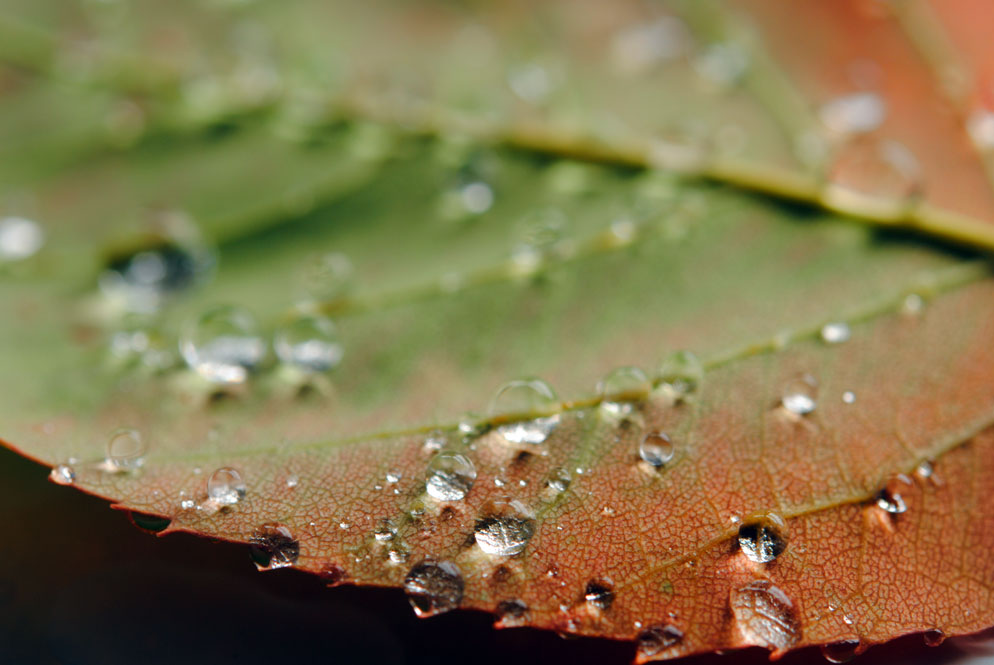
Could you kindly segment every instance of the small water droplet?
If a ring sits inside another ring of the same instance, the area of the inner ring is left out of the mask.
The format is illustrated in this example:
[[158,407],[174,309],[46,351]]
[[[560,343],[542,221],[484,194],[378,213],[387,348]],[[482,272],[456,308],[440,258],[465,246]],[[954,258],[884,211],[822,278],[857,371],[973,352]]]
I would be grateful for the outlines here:
[[989,152],[994,150],[994,110],[983,106],[978,106],[969,115],[967,119],[967,130],[974,144],[979,151],[984,152]]
[[904,315],[915,316],[921,313],[924,308],[924,299],[918,294],[913,293],[906,295],[902,302],[901,311]]
[[499,619],[500,626],[504,628],[523,626],[527,624],[528,620],[528,607],[523,601],[516,599],[500,601],[497,606],[497,612]]
[[535,274],[546,260],[562,242],[567,224],[567,219],[564,213],[556,208],[544,208],[526,214],[516,226],[516,240],[511,251],[511,262],[514,273],[523,276]]
[[387,472],[385,477],[387,482],[391,484],[395,484],[399,482],[402,478],[402,474],[400,471],[396,471],[392,470]]
[[846,404],[852,404],[855,402],[856,398],[855,394],[851,391],[845,391],[842,395],[842,401]]
[[426,560],[412,567],[405,578],[404,589],[417,616],[423,618],[432,616],[455,609],[461,603],[464,589],[464,581],[458,568],[453,562]]
[[475,467],[471,460],[461,454],[453,453],[439,453],[429,463],[426,478],[426,490],[431,497],[440,501],[457,501],[463,499],[471,488],[477,476]]
[[758,563],[767,563],[772,561],[785,551],[787,545],[786,534],[786,523],[779,515],[768,513],[760,518],[741,525],[738,532],[738,541],[741,551],[752,561]]
[[483,552],[491,555],[504,557],[513,556],[523,551],[534,532],[534,521],[529,517],[521,504],[516,501],[499,500],[491,503],[485,517],[477,520],[474,527],[475,542]]
[[912,484],[911,480],[904,474],[898,474],[888,481],[887,485],[879,491],[876,497],[876,505],[887,512],[893,514],[898,514],[906,512],[907,506],[902,494],[903,491],[911,488]]
[[221,505],[232,505],[237,503],[246,496],[246,487],[238,471],[230,467],[223,467],[214,471],[207,480],[207,494],[209,499]]
[[21,217],[9,216],[0,219],[0,262],[24,260],[32,256],[40,250],[44,243],[44,234],[40,225],[34,221]]
[[306,315],[300,317],[281,328],[274,335],[273,345],[277,356],[281,362],[307,372],[325,372],[337,366],[342,359],[343,351],[334,323],[326,317]]
[[558,493],[564,492],[569,488],[572,478],[568,469],[562,468],[557,469],[551,474],[546,483],[549,488]]
[[380,542],[386,542],[392,540],[397,534],[397,528],[388,520],[382,520],[373,531],[374,539]]
[[128,428],[120,428],[111,433],[107,444],[105,460],[103,464],[104,469],[111,472],[125,472],[134,471],[140,468],[144,462],[145,446],[139,431]]
[[924,632],[923,637],[925,644],[930,647],[938,647],[945,641],[946,637],[945,633],[941,630],[937,629],[932,629]]
[[708,163],[711,151],[710,132],[698,123],[690,120],[681,120],[661,128],[648,140],[646,159],[649,165],[655,168],[678,173],[696,173],[702,171]]
[[886,117],[887,109],[886,104],[881,96],[875,92],[869,91],[841,95],[825,103],[819,110],[819,118],[829,131],[840,136],[846,136],[871,132],[880,127]]
[[255,530],[249,540],[251,557],[260,570],[288,567],[295,564],[299,556],[300,546],[287,527],[276,523],[268,523]]
[[934,473],[934,468],[932,462],[928,460],[922,460],[916,468],[915,475],[922,479],[931,479]]
[[681,19],[673,16],[661,16],[651,21],[632,25],[621,30],[611,39],[611,60],[619,72],[632,75],[646,72],[656,65],[676,58],[686,54],[692,46],[693,41],[686,25]]
[[827,175],[827,182],[822,194],[822,201],[827,207],[847,213],[861,214],[880,219],[893,219],[902,217],[919,196],[922,184],[920,168],[914,156],[904,145],[892,140],[856,140],[848,143],[840,149]]
[[59,464],[52,468],[49,477],[51,481],[61,485],[70,485],[74,483],[76,476],[74,469],[70,466],[66,464]]
[[465,211],[471,214],[476,215],[482,214],[488,211],[493,205],[495,198],[494,192],[490,185],[482,181],[474,181],[463,184],[458,191],[460,202]]
[[400,547],[393,547],[388,552],[388,559],[391,564],[397,565],[405,563],[411,554],[405,549]]
[[821,652],[826,661],[835,664],[847,663],[855,657],[860,647],[860,642],[857,640],[843,640],[834,643],[826,644],[821,646]]
[[666,357],[662,362],[657,372],[659,387],[672,401],[677,402],[683,401],[698,390],[703,378],[704,372],[702,364],[695,354],[688,351],[675,351]]
[[655,468],[660,468],[669,462],[674,457],[674,446],[669,436],[662,432],[654,431],[646,434],[640,443],[639,450],[639,455],[641,459],[650,465]]
[[637,367],[626,366],[614,369],[609,373],[598,383],[597,388],[598,395],[601,399],[601,409],[613,416],[621,417],[632,412],[632,403],[646,398],[651,388],[651,383],[645,373]]
[[308,300],[315,300],[327,302],[333,302],[343,299],[350,293],[354,286],[354,268],[350,259],[344,254],[336,252],[312,255],[305,262],[303,268],[298,278],[301,296]]
[[785,593],[768,580],[758,579],[730,592],[729,597],[729,605],[740,633],[746,644],[765,647],[781,652],[789,649],[801,640],[801,627],[795,614],[794,605]]
[[180,339],[180,351],[189,366],[207,380],[215,383],[230,384],[245,382],[250,372],[257,368],[264,358],[266,351],[265,341],[258,335],[255,319],[247,310],[233,306],[222,306],[208,311],[199,318],[189,322],[184,329]]
[[183,499],[180,503],[180,507],[185,510],[189,510],[194,508],[196,504],[192,499]]
[[440,432],[435,431],[428,434],[425,439],[423,445],[423,450],[426,452],[433,453],[442,449],[446,443],[445,435]]
[[614,600],[615,596],[611,582],[602,579],[589,580],[585,588],[584,595],[584,600],[591,606],[602,611],[607,611],[611,606]]
[[286,486],[291,489],[297,487],[299,483],[299,479],[297,475],[292,474],[287,477],[286,482]]
[[693,65],[696,73],[707,82],[719,89],[726,89],[734,85],[743,77],[749,66],[749,55],[743,46],[732,42],[722,42],[709,45],[702,53],[695,58]]
[[807,415],[814,411],[817,403],[818,382],[811,374],[803,374],[788,381],[784,387],[781,400],[784,408],[789,412],[796,415]]
[[662,652],[680,644],[684,638],[684,633],[678,628],[670,624],[658,624],[651,626],[640,632],[637,638],[637,648],[640,656],[646,658],[658,655]]
[[510,88],[520,99],[534,105],[539,105],[545,102],[556,84],[555,78],[550,70],[538,63],[531,62],[510,68],[508,72],[507,81]]
[[851,330],[849,325],[844,322],[832,322],[824,325],[820,332],[822,340],[829,344],[838,344],[846,342],[851,338]]
[[561,420],[558,411],[560,407],[557,397],[549,384],[539,379],[524,379],[509,382],[501,387],[490,404],[489,413],[491,419],[506,422],[497,427],[497,431],[508,442],[518,444],[542,444]]

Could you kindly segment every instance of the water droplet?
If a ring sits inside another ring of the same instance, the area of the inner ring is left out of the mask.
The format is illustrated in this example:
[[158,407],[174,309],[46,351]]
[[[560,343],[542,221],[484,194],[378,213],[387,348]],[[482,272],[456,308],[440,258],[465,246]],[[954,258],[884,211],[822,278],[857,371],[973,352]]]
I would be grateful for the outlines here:
[[406,549],[398,547],[393,547],[388,552],[388,559],[391,564],[398,565],[406,562],[410,555]]
[[392,540],[397,534],[397,530],[389,520],[382,520],[374,530],[373,535],[374,535],[374,539],[380,542],[386,542]]
[[785,593],[768,580],[757,579],[729,593],[729,605],[745,644],[766,647],[779,652],[789,649],[801,640],[801,626],[796,617],[793,603]]
[[945,641],[946,637],[945,633],[941,630],[937,629],[932,629],[924,632],[923,636],[925,644],[930,647],[938,647]]
[[459,199],[463,208],[470,214],[479,215],[489,210],[493,205],[495,198],[494,192],[490,185],[485,182],[479,181],[474,181],[462,185],[459,189]]
[[287,527],[276,523],[268,523],[255,530],[249,540],[252,559],[260,570],[288,567],[295,564],[299,556],[300,546]]
[[404,588],[409,601],[418,617],[425,618],[455,609],[461,603],[464,589],[464,581],[458,568],[453,562],[426,560],[411,568],[405,579]]
[[0,219],[0,262],[9,261],[17,261],[29,258],[39,251],[44,243],[44,234],[40,225],[33,221],[22,217],[9,216]]
[[402,473],[399,471],[388,471],[385,476],[386,480],[389,484],[395,484],[399,482],[402,478]]
[[207,480],[207,494],[209,499],[221,505],[232,505],[238,503],[246,495],[246,487],[238,471],[230,467],[223,467],[214,471]]
[[486,516],[476,521],[474,528],[475,541],[482,551],[490,555],[506,557],[522,553],[534,532],[534,521],[527,516],[523,507],[516,501],[494,501],[489,508]]
[[500,626],[504,628],[523,626],[527,624],[528,620],[528,607],[523,601],[516,599],[500,601],[496,607]]
[[786,525],[783,519],[778,515],[770,513],[741,525],[738,532],[738,541],[741,551],[752,561],[758,563],[767,563],[773,561],[785,550],[787,545],[786,534]]
[[549,488],[558,493],[565,492],[569,487],[572,479],[569,470],[564,468],[559,468],[552,473],[546,483]]
[[846,404],[853,404],[856,398],[855,394],[851,391],[845,391],[842,395],[842,401]]
[[920,295],[912,293],[907,295],[903,300],[901,306],[901,310],[904,315],[915,316],[921,313],[924,308],[924,299]]
[[662,16],[649,22],[636,24],[625,28],[613,36],[611,43],[611,59],[618,71],[624,74],[638,74],[647,71],[657,64],[679,57],[687,53],[692,45],[692,39],[688,29],[683,21],[673,16]]
[[865,91],[839,96],[821,106],[818,116],[829,131],[840,136],[846,136],[871,132],[880,127],[886,117],[887,107],[882,97],[875,92]]
[[851,330],[849,325],[844,322],[832,322],[824,325],[820,332],[822,340],[829,344],[837,344],[847,342],[851,336]]
[[537,63],[532,62],[510,68],[507,79],[509,87],[522,100],[534,105],[539,105],[546,101],[556,83],[551,71],[547,68]]
[[826,661],[835,664],[847,663],[855,657],[860,647],[860,642],[857,640],[843,640],[834,643],[826,644],[821,646],[821,652]]
[[827,176],[827,183],[822,195],[822,202],[828,207],[843,212],[867,215],[880,219],[893,219],[902,217],[918,197],[922,185],[919,165],[912,153],[903,145],[894,141],[855,140],[842,147],[836,156]]
[[670,624],[658,624],[649,627],[639,633],[637,640],[638,653],[640,657],[649,658],[680,644],[684,638],[684,633],[678,628]]
[[660,468],[669,462],[674,457],[674,447],[671,440],[667,434],[657,431],[646,433],[641,442],[639,448],[639,455],[641,459],[650,465],[655,468]]
[[305,299],[332,302],[340,300],[346,297],[354,287],[354,269],[351,260],[344,254],[336,252],[313,255],[305,261],[303,268],[298,278],[302,295]]
[[489,413],[492,420],[506,422],[497,427],[497,431],[508,442],[518,444],[542,444],[560,421],[558,411],[560,407],[557,397],[549,384],[539,379],[523,379],[509,382],[500,388],[490,404]]
[[726,89],[734,85],[743,77],[749,66],[749,55],[743,46],[731,42],[710,44],[694,61],[694,69],[701,78],[719,89]]
[[111,433],[106,448],[106,456],[102,467],[106,470],[112,472],[125,472],[134,471],[141,467],[144,462],[145,446],[139,431],[128,428],[120,428]]
[[907,506],[901,492],[911,488],[912,484],[911,480],[904,474],[898,474],[891,479],[884,488],[879,491],[875,500],[878,507],[892,514],[898,514],[906,512]]
[[339,340],[336,328],[332,321],[326,317],[306,315],[298,318],[275,332],[273,344],[277,356],[283,363],[307,372],[324,372],[337,366],[343,357],[343,348]]
[[436,452],[444,447],[446,443],[446,437],[440,432],[436,431],[428,434],[425,439],[423,445],[423,450],[426,452],[432,453]]
[[789,412],[796,415],[805,415],[815,411],[818,392],[818,382],[811,374],[803,374],[788,381],[782,392],[782,405]]
[[611,606],[614,600],[615,596],[611,582],[602,579],[589,580],[585,588],[584,595],[584,600],[591,606],[602,611],[607,611]]
[[258,335],[255,319],[248,311],[234,306],[222,306],[208,311],[197,319],[189,322],[182,333],[180,341],[180,351],[189,366],[208,381],[231,384],[244,382],[251,371],[258,367],[264,358],[266,350],[265,341]]
[[922,479],[930,479],[934,473],[934,468],[932,462],[928,460],[924,460],[916,467],[915,474],[916,476]]
[[287,477],[286,482],[286,486],[291,489],[297,487],[299,483],[299,479],[297,475],[292,474]]
[[710,133],[697,123],[684,120],[661,128],[650,138],[647,147],[646,161],[654,168],[680,173],[698,173],[706,167],[710,154]]
[[626,366],[614,369],[597,384],[597,392],[602,401],[600,407],[611,416],[621,417],[632,412],[632,402],[645,399],[651,389],[651,383],[645,373],[637,367]]
[[49,475],[49,479],[57,484],[64,485],[70,485],[75,482],[76,476],[74,469],[70,466],[66,464],[60,464],[53,467]]
[[683,401],[698,390],[704,374],[703,366],[695,354],[688,351],[675,351],[666,357],[662,362],[657,372],[657,378],[661,391],[674,402]]
[[192,499],[185,499],[180,501],[180,507],[185,510],[193,509],[196,504]]
[[516,226],[516,240],[511,251],[511,263],[515,274],[525,276],[534,274],[562,242],[567,224],[567,219],[563,212],[556,208],[544,208],[526,214]]
[[974,144],[979,151],[984,152],[988,152],[994,150],[994,111],[983,106],[979,106],[970,113],[967,119],[967,130]]
[[457,501],[463,499],[471,488],[477,476],[475,467],[471,460],[461,454],[453,453],[439,453],[429,463],[426,478],[426,489],[429,495],[438,501]]

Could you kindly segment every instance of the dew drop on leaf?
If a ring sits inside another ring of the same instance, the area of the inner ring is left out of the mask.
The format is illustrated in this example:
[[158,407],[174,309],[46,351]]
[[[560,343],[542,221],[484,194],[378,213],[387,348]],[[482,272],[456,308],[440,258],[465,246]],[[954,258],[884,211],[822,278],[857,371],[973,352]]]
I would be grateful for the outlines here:
[[386,542],[391,540],[395,537],[397,532],[395,526],[387,520],[382,520],[373,531],[374,539],[380,542]]
[[817,403],[818,382],[811,374],[803,374],[787,381],[783,389],[781,400],[783,407],[789,412],[796,415],[807,415],[814,411]]
[[220,505],[232,505],[238,503],[246,494],[246,487],[239,472],[231,467],[223,467],[214,471],[207,480],[207,494],[209,499]]
[[851,391],[845,391],[842,395],[842,399],[843,403],[848,404],[853,404],[856,399],[855,393]]
[[898,474],[888,481],[887,485],[878,492],[875,500],[878,507],[887,512],[893,514],[898,514],[906,512],[907,505],[901,493],[911,488],[912,484],[910,479],[905,474]]
[[828,207],[847,213],[868,215],[879,218],[896,218],[902,216],[914,202],[921,190],[921,175],[919,165],[913,154],[902,144],[892,140],[867,140],[853,140],[841,148],[827,174],[827,183],[822,194],[822,200]]
[[615,417],[622,417],[632,412],[632,403],[645,399],[651,389],[651,383],[645,373],[637,367],[626,366],[614,369],[603,378],[597,385],[597,393],[601,400],[601,409],[608,414]]
[[328,317],[305,315],[297,318],[281,328],[274,335],[273,344],[276,354],[280,361],[287,365],[306,372],[325,372],[337,366],[343,357],[343,348],[334,324]]
[[669,462],[674,457],[674,447],[670,438],[667,434],[657,431],[653,431],[645,434],[639,446],[639,457],[654,468],[660,468]]
[[300,284],[301,294],[305,299],[328,302],[332,302],[343,299],[352,290],[354,283],[354,269],[351,260],[344,254],[335,252],[310,256],[305,262],[298,279]]
[[883,122],[886,116],[886,105],[882,97],[875,92],[865,91],[839,96],[823,104],[819,110],[819,118],[829,131],[840,136],[868,133],[878,128]]
[[795,612],[793,603],[785,593],[768,580],[758,579],[729,592],[729,606],[733,614],[736,624],[745,644],[765,647],[778,651],[788,650],[801,640],[801,628]]
[[235,384],[244,382],[248,376],[264,359],[267,345],[258,333],[255,318],[246,310],[233,306],[222,306],[208,311],[185,326],[180,339],[180,351],[189,367],[209,381],[222,384]]
[[759,519],[750,521],[741,525],[738,534],[738,541],[741,551],[752,561],[758,563],[767,563],[772,561],[785,551],[787,545],[786,534],[786,525],[783,519],[778,515],[770,513],[763,516]]
[[474,531],[475,542],[480,549],[487,554],[504,557],[513,556],[522,552],[534,533],[534,522],[517,502],[500,500],[492,503],[486,515],[475,522]]
[[659,383],[659,388],[674,402],[682,401],[698,390],[704,374],[703,366],[696,355],[688,351],[675,351],[666,357],[661,363],[657,372],[657,379]]
[[646,72],[658,64],[671,60],[688,52],[692,44],[692,39],[684,21],[673,16],[662,16],[648,22],[641,22],[624,28],[616,33],[611,40],[611,61],[619,73],[632,75]]
[[547,486],[553,491],[557,493],[565,492],[569,487],[572,480],[572,477],[568,469],[562,468],[558,468],[552,472],[546,482]]
[[680,644],[684,637],[684,633],[678,628],[670,624],[658,624],[650,626],[639,633],[637,637],[637,647],[639,656],[646,658],[655,656],[664,651]]
[[946,637],[945,633],[941,630],[937,629],[932,629],[924,632],[923,637],[925,644],[930,647],[938,647],[945,641]]
[[695,72],[704,80],[719,89],[726,89],[736,84],[745,74],[749,66],[749,56],[746,50],[738,44],[731,42],[719,42],[707,46],[695,59],[693,64]]
[[106,455],[103,466],[105,470],[112,472],[124,472],[137,470],[143,465],[146,448],[140,432],[134,429],[126,428],[120,428],[111,433],[106,448]]
[[585,588],[584,599],[587,604],[599,610],[604,611],[608,610],[611,606],[615,597],[612,584],[609,581],[598,579],[588,581]]
[[412,567],[405,578],[404,589],[417,616],[424,618],[452,610],[459,606],[462,600],[464,588],[464,580],[457,566],[449,561],[425,560]]
[[983,152],[989,152],[994,151],[994,111],[982,105],[975,108],[970,114],[967,119],[967,129],[971,139],[977,149]]
[[49,477],[51,481],[61,485],[70,485],[76,480],[76,474],[74,469],[70,466],[66,464],[59,464],[52,468]]
[[501,387],[490,404],[489,415],[492,419],[506,421],[497,427],[498,433],[508,442],[518,444],[542,444],[561,420],[558,411],[560,407],[556,394],[548,383],[539,379],[524,379],[509,382]]
[[471,488],[477,477],[477,473],[473,462],[463,455],[456,453],[439,453],[429,463],[426,478],[426,491],[433,498],[440,501],[457,501],[463,499]]
[[0,262],[11,262],[26,259],[32,256],[40,250],[44,243],[44,234],[40,225],[33,221],[22,217],[9,216],[0,219]]
[[908,316],[918,316],[924,309],[924,300],[921,295],[913,293],[906,295],[901,304],[901,312]]
[[825,660],[830,663],[837,664],[846,663],[852,660],[855,656],[860,646],[859,640],[843,640],[821,646],[821,652]]
[[286,526],[274,523],[268,523],[255,530],[249,540],[252,559],[260,570],[282,568],[294,565],[299,557],[300,549],[299,543],[292,535],[290,531]]
[[843,343],[849,340],[851,336],[851,330],[849,325],[844,322],[832,322],[824,325],[820,332],[821,337],[823,341],[829,344],[838,344]]
[[523,601],[516,599],[507,599],[499,602],[496,609],[500,625],[505,628],[522,626],[527,624],[528,616],[528,607]]

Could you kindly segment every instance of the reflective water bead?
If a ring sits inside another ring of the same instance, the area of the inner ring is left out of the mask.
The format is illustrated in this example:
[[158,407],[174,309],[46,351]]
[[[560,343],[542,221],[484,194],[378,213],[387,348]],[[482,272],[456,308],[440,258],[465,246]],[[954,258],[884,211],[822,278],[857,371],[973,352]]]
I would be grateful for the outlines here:
[[639,655],[646,658],[654,656],[681,643],[685,637],[682,630],[670,624],[651,625],[640,633],[637,638],[637,647]]
[[278,330],[274,336],[273,346],[277,356],[281,362],[307,372],[324,372],[336,367],[342,359],[343,351],[334,323],[328,318],[321,316],[304,315],[299,317]]
[[931,629],[923,632],[923,638],[926,645],[930,647],[938,647],[945,641],[946,637],[945,633],[941,630],[937,629]]
[[915,157],[903,144],[890,140],[855,140],[841,147],[835,158],[827,175],[826,184],[822,194],[822,201],[827,207],[847,213],[861,214],[880,219],[895,219],[904,215],[920,194],[922,183],[921,170]]
[[702,364],[696,355],[688,351],[675,351],[667,356],[661,363],[657,371],[657,379],[660,387],[672,400],[681,401],[697,391],[703,379],[704,372]]
[[424,618],[452,610],[459,606],[462,600],[464,589],[464,580],[457,566],[449,561],[434,561],[429,559],[413,566],[405,577],[404,588],[410,602],[417,616]]
[[462,185],[459,189],[459,198],[462,206],[468,213],[478,215],[487,211],[492,207],[495,197],[493,190],[490,185],[482,181],[473,181]]
[[223,467],[214,471],[207,480],[207,494],[209,499],[221,505],[232,505],[238,503],[246,494],[246,487],[239,472],[231,467]]
[[826,661],[830,663],[837,664],[846,663],[852,660],[858,653],[861,643],[857,640],[842,640],[837,642],[826,644],[821,646],[821,652]]
[[508,442],[520,444],[542,444],[560,421],[559,409],[560,405],[554,391],[549,384],[539,379],[524,379],[509,382],[500,388],[490,404],[489,413],[490,419],[505,422],[497,427],[497,431]]
[[829,344],[836,344],[843,343],[849,340],[851,336],[851,330],[849,325],[844,322],[832,322],[824,325],[820,332],[822,340]]
[[546,483],[549,488],[558,493],[566,491],[569,487],[572,481],[572,477],[568,469],[560,468],[552,472]]
[[660,468],[669,462],[674,457],[674,446],[669,436],[662,432],[654,431],[646,434],[640,443],[639,450],[639,457],[645,462],[655,468]]
[[529,275],[538,270],[546,259],[563,240],[567,224],[567,219],[564,213],[557,208],[548,207],[527,213],[516,225],[514,244],[511,253],[511,260],[514,271],[520,275]]
[[651,389],[651,382],[643,371],[636,367],[627,366],[614,369],[609,373],[598,383],[597,388],[598,395],[601,399],[601,408],[611,415],[622,416],[631,412],[633,402],[645,399]]
[[351,291],[354,285],[354,268],[350,259],[344,254],[337,252],[312,255],[305,263],[299,277],[300,286],[304,297],[308,299],[330,302],[342,299]]
[[729,605],[739,631],[746,644],[770,648],[778,652],[786,651],[798,643],[802,635],[801,626],[797,618],[793,603],[785,593],[768,580],[758,579],[731,591],[729,595]]
[[76,474],[73,468],[66,464],[58,464],[50,470],[49,478],[51,481],[61,485],[71,485],[76,480]]
[[23,217],[9,216],[0,219],[0,262],[7,261],[16,261],[29,258],[40,250],[44,243],[44,232],[39,224]]
[[146,449],[141,434],[138,430],[127,428],[120,428],[111,433],[107,444],[104,465],[105,469],[114,472],[134,471],[142,466]]
[[733,85],[741,79],[749,67],[749,55],[743,46],[732,42],[710,44],[694,61],[694,68],[697,74],[705,80],[718,88],[727,88]]
[[500,626],[504,628],[527,625],[528,613],[528,607],[523,601],[516,599],[510,599],[499,602],[496,609]]
[[274,569],[292,566],[296,563],[300,552],[300,545],[286,526],[274,523],[268,523],[255,530],[249,540],[251,556],[259,569]]
[[994,150],[994,110],[981,106],[979,106],[971,112],[967,119],[967,128],[969,135],[977,149],[984,152],[988,152]]
[[258,367],[265,357],[266,344],[258,333],[254,317],[247,310],[232,306],[223,306],[210,310],[197,319],[188,322],[180,337],[180,351],[188,365],[207,380],[216,383],[240,383],[245,381],[251,371]]
[[819,110],[820,121],[832,132],[841,136],[872,132],[882,124],[886,116],[887,109],[883,98],[875,92],[869,91],[841,95],[825,103]]
[[488,507],[486,516],[475,521],[474,536],[477,545],[484,552],[491,555],[504,557],[513,556],[523,551],[534,532],[534,521],[527,515],[523,506],[517,501],[500,500],[494,502]]
[[613,603],[615,596],[611,582],[602,579],[589,580],[585,588],[584,595],[584,600],[590,605],[600,610],[605,611],[609,609]]
[[431,497],[440,501],[457,501],[463,499],[474,484],[477,474],[474,464],[465,456],[455,453],[439,453],[429,463],[426,478],[426,490]]
[[526,63],[522,65],[516,66],[509,69],[507,79],[509,87],[519,98],[528,103],[538,105],[544,102],[556,84],[553,74],[549,69],[537,63]]
[[842,401],[846,404],[853,404],[856,399],[855,393],[851,391],[845,391],[842,395]]
[[803,374],[788,381],[782,390],[782,405],[789,412],[796,415],[807,415],[814,411],[817,403],[818,382],[811,374]]
[[885,487],[880,490],[876,497],[876,505],[887,512],[893,514],[898,514],[906,512],[907,505],[901,493],[912,487],[912,482],[905,474],[898,474],[889,480]]
[[738,533],[738,543],[741,550],[751,561],[758,563],[767,563],[772,561],[785,551],[787,545],[786,534],[786,523],[780,516],[772,513],[740,525]]

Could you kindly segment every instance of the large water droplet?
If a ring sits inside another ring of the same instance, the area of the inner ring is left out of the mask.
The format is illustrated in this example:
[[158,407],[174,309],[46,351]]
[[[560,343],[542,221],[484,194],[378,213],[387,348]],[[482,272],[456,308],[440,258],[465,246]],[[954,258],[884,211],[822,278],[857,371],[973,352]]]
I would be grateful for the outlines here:
[[0,262],[22,260],[30,257],[39,251],[44,243],[44,234],[40,225],[33,221],[22,217],[10,216],[8,217],[0,218]]
[[815,410],[817,404],[818,386],[817,380],[811,374],[803,374],[788,381],[783,388],[781,401],[784,408],[789,412],[796,415],[804,415],[809,414]]
[[498,425],[497,431],[508,442],[518,444],[542,444],[560,421],[558,411],[560,407],[557,397],[549,384],[539,379],[514,380],[501,387],[492,401],[488,412],[492,420],[506,423]]
[[664,651],[680,644],[684,638],[684,632],[671,624],[658,624],[649,627],[638,634],[637,641],[638,652],[641,657],[648,658],[659,654]]
[[231,467],[223,467],[214,471],[207,480],[207,494],[209,499],[220,505],[232,505],[237,503],[246,495],[246,487],[239,472]]
[[857,640],[843,640],[834,643],[826,644],[821,646],[821,652],[826,661],[835,664],[847,663],[855,657],[860,647],[860,642]]
[[405,578],[404,589],[417,616],[423,618],[449,611],[458,607],[463,597],[464,583],[461,573],[456,565],[447,561],[426,560],[413,566]]
[[232,384],[244,382],[250,373],[263,361],[266,350],[265,343],[258,333],[254,317],[247,310],[232,306],[223,306],[208,311],[199,318],[188,323],[184,329],[180,339],[180,351],[188,365],[209,382]]
[[639,455],[641,459],[650,465],[655,468],[660,468],[669,462],[674,457],[674,447],[670,438],[667,434],[657,431],[646,433],[640,443],[639,450]]
[[531,275],[538,271],[546,260],[562,242],[567,224],[567,219],[563,212],[556,208],[545,208],[526,214],[516,226],[516,239],[511,252],[511,261],[514,272],[520,275]]
[[842,147],[837,155],[827,176],[826,186],[822,194],[822,201],[827,207],[848,213],[861,214],[881,219],[894,219],[902,217],[917,200],[922,186],[920,168],[914,156],[904,145],[894,141],[855,140]]
[[122,428],[112,432],[107,444],[105,461],[103,466],[107,470],[113,472],[124,472],[136,470],[142,466],[146,449],[140,432],[134,429]]
[[601,579],[595,579],[588,581],[583,596],[587,604],[599,610],[604,611],[608,610],[613,603],[615,596],[613,589],[613,584],[609,581]]
[[433,457],[429,463],[426,478],[426,489],[429,495],[438,501],[457,501],[463,499],[471,488],[477,476],[475,467],[471,460],[461,454],[453,453],[440,453]]
[[946,637],[945,633],[941,630],[937,629],[932,629],[924,632],[923,637],[925,644],[930,647],[938,647],[945,641]]
[[879,491],[876,497],[876,503],[878,507],[892,514],[898,514],[906,512],[907,506],[902,493],[912,487],[912,482],[905,474],[898,474],[888,481],[887,485]]
[[610,415],[617,417],[621,417],[628,414],[632,411],[632,403],[646,398],[652,386],[646,374],[640,368],[627,366],[614,369],[599,382],[597,386],[598,396],[602,399],[601,408]]
[[760,518],[741,525],[738,534],[738,542],[741,550],[751,561],[759,563],[767,563],[773,561],[785,550],[787,545],[786,534],[786,524],[780,516],[775,514],[767,514]]
[[875,130],[883,123],[887,110],[885,102],[879,94],[869,91],[865,91],[839,96],[822,105],[819,111],[819,117],[828,130],[835,134],[842,136],[867,133]]
[[838,344],[843,343],[849,340],[851,336],[851,330],[849,325],[844,322],[832,322],[824,325],[820,332],[821,337],[823,341],[829,344]]
[[74,483],[76,476],[74,469],[70,466],[66,464],[58,464],[50,470],[49,478],[51,481],[61,485],[70,485]]
[[768,580],[758,579],[732,591],[729,595],[729,605],[735,619],[736,624],[746,644],[770,648],[778,652],[787,650],[799,642],[802,634],[801,627],[796,615],[793,603],[785,593]]
[[299,557],[300,546],[287,527],[276,523],[268,523],[255,530],[249,540],[251,555],[259,570],[281,568],[294,565]]
[[277,356],[284,363],[306,372],[323,372],[331,369],[338,365],[343,355],[343,348],[340,342],[335,325],[330,319],[320,316],[305,315],[298,318],[278,330],[274,336],[273,346]]
[[344,254],[336,252],[315,255],[306,260],[299,276],[299,281],[304,299],[331,302],[345,298],[354,287],[354,269],[351,260]]
[[683,401],[698,390],[704,374],[703,366],[696,355],[688,351],[675,351],[667,356],[661,363],[657,372],[657,379],[659,383],[659,389],[669,398],[675,402]]
[[523,551],[534,532],[534,522],[518,502],[501,500],[493,503],[486,516],[476,521],[474,528],[475,541],[482,551],[491,555],[507,557],[516,555]]

